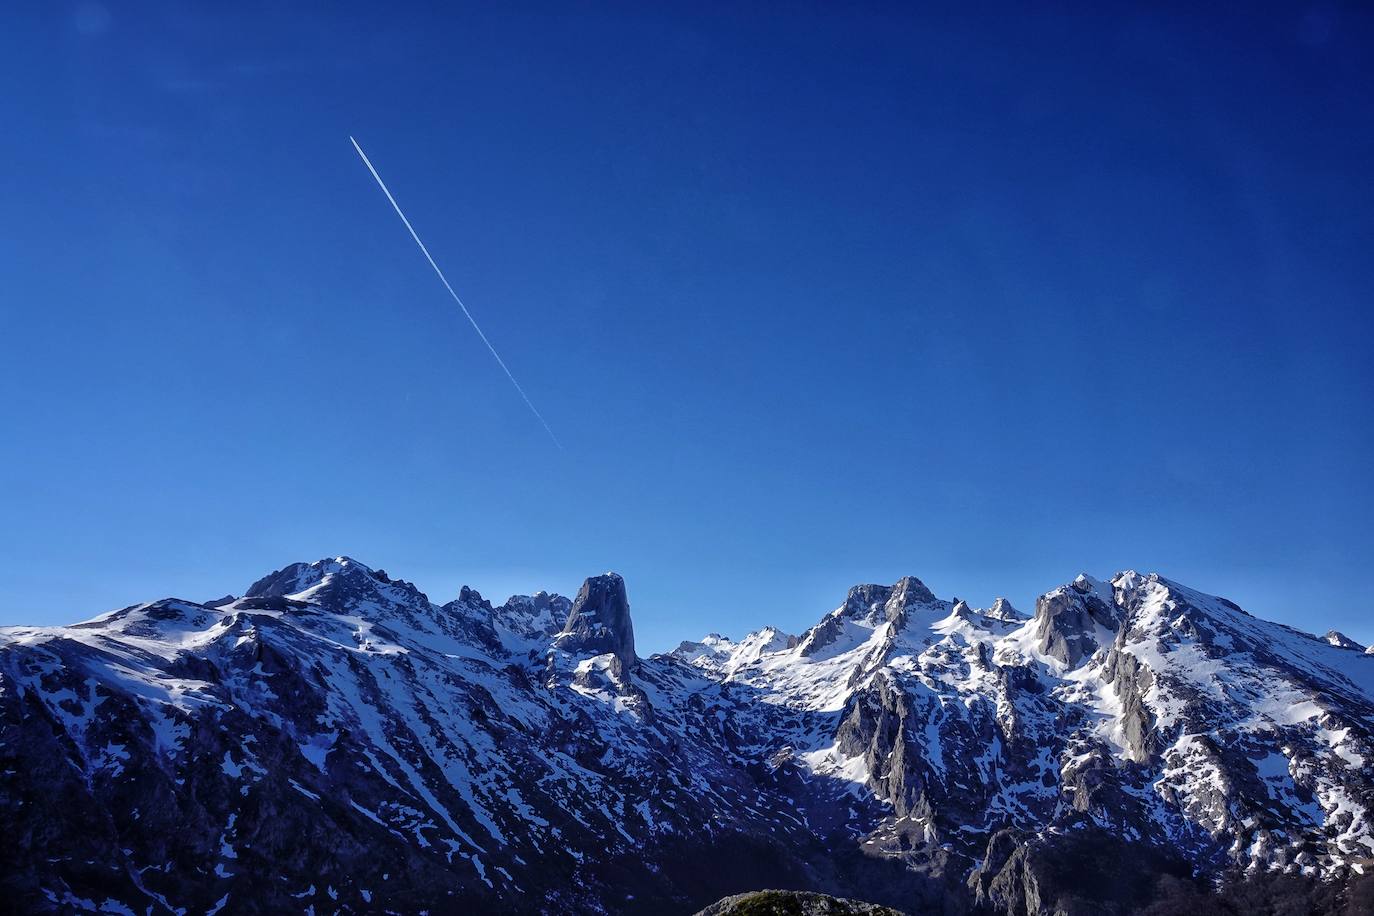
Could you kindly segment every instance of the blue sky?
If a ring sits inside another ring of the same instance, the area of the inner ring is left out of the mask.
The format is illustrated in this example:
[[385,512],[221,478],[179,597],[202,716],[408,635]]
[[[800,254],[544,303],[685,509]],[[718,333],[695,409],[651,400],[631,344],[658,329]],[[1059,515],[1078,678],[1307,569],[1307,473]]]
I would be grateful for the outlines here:
[[[615,568],[627,577],[642,651],[714,630],[736,635],[768,623],[799,631],[838,603],[849,584],[919,575],[940,594],[983,604],[1004,593],[1020,606],[1081,571],[1154,570],[1289,624],[1374,641],[1374,363],[1369,354],[1374,286],[1374,25],[1339,5],[1196,18],[1127,7],[1078,14],[779,7],[514,6],[443,13],[340,3],[308,11],[266,4],[55,4],[11,10],[0,38],[0,107],[0,515],[0,623],[61,623],[159,595],[214,598],[290,561],[344,553],[412,580],[442,601],[467,582],[497,600],[514,591],[575,589],[583,576]],[[445,271],[567,449],[558,453],[432,274],[348,143],[361,141]]]

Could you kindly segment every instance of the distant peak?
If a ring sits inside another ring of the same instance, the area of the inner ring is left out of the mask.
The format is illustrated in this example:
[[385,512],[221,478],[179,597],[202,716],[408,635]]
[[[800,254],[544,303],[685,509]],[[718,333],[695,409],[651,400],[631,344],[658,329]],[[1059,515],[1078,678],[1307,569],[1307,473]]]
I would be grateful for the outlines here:
[[[1080,594],[1093,596],[1104,602],[1109,604],[1113,602],[1113,583],[1105,582],[1086,573],[1081,573],[1071,582],[1069,587]],[[1120,575],[1136,576],[1134,571]]]
[[1327,632],[1324,637],[1325,641],[1334,646],[1340,648],[1364,651],[1365,647],[1339,631],[1332,629]]
[[904,576],[891,586],[864,584],[852,587],[847,594],[845,602],[841,610],[841,615],[853,619],[870,620],[875,622],[880,618],[894,621],[909,605],[936,603],[938,599],[917,577]]
[[940,601],[917,577],[904,576],[891,586],[864,584],[849,588],[844,604],[810,629],[797,640],[797,649],[803,657],[810,657],[835,642],[843,631],[845,619],[871,628],[887,623],[898,631],[905,626],[908,609],[915,605],[937,605]]
[[346,555],[309,562],[296,562],[267,575],[252,584],[245,593],[245,597],[279,597],[290,594],[295,594],[315,586],[329,576],[354,574],[373,577],[373,570]]
[[457,599],[458,603],[472,607],[481,607],[489,612],[493,610],[491,603],[480,594],[477,590],[464,585],[460,589]]
[[264,577],[253,584],[244,595],[244,599],[275,599],[287,597],[320,605],[337,612],[344,611],[372,618],[381,616],[431,614],[431,607],[427,597],[410,582],[389,577],[383,570],[376,570],[347,556],[337,556],[308,563],[302,562],[291,564]]
[[1005,621],[1019,621],[1027,619],[1019,610],[1015,608],[1009,600],[1004,597],[997,597],[987,613],[989,617]]
[[487,612],[487,616],[500,628],[507,630],[520,637],[526,647],[546,649],[555,636],[563,630],[571,604],[570,600],[560,595],[541,590],[531,595],[513,595],[497,608],[484,600],[480,606]]
[[892,587],[893,595],[900,598],[904,604],[915,603],[934,603],[938,600],[931,590],[919,579],[913,576],[904,576]]

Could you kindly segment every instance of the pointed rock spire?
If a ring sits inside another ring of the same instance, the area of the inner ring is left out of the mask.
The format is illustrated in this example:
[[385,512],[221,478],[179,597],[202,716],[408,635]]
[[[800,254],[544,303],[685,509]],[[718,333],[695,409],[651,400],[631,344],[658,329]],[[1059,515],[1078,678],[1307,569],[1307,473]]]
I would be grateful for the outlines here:
[[562,631],[555,639],[554,648],[571,653],[590,654],[612,653],[620,662],[623,670],[629,671],[636,664],[633,629],[624,581],[618,574],[608,573],[585,580],[573,603]]

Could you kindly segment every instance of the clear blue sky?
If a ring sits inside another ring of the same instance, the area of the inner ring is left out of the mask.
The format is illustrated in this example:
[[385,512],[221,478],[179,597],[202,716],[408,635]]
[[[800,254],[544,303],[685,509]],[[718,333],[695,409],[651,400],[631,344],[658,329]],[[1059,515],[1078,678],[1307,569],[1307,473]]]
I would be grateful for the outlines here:
[[[799,631],[838,603],[849,584],[919,575],[939,593],[982,604],[1003,593],[1021,606],[1080,571],[1155,570],[1296,626],[1374,640],[1374,63],[1371,15],[1332,5],[1194,18],[1125,7],[1093,14],[904,12],[876,7],[643,8],[643,4],[433,12],[358,4],[47,4],[8,10],[0,47],[0,451],[0,623],[62,623],[159,595],[212,599],[290,561],[344,553],[412,580],[442,601],[467,582],[497,600],[514,591],[575,589],[583,576],[614,568],[627,576],[642,651],[714,630],[736,635],[768,623]],[[349,145],[356,135],[567,451],[557,452],[431,273]]]

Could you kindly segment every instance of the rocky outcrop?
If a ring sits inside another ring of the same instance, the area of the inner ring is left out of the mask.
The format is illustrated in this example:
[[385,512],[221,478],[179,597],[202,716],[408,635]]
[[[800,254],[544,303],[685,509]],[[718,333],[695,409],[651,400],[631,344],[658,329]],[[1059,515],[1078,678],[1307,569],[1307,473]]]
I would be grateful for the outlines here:
[[633,628],[624,580],[614,572],[586,579],[572,604],[563,630],[554,638],[554,649],[576,655],[597,655],[609,653],[615,657],[623,671],[630,671],[636,663]]
[[1072,667],[1114,639],[1120,620],[1120,613],[1110,599],[1110,592],[1103,584],[1081,574],[1071,585],[1057,589],[1041,597],[1037,603],[1035,617],[1035,634],[1039,651]]
[[1103,674],[1120,705],[1118,717],[1123,738],[1129,750],[1129,758],[1138,762],[1148,761],[1159,749],[1160,741],[1155,732],[1155,718],[1146,701],[1146,696],[1154,685],[1154,673],[1132,654],[1113,647],[1105,660]]
[[900,630],[904,624],[908,610],[914,606],[938,604],[938,598],[917,578],[908,576],[900,579],[892,586],[869,584],[856,586],[850,589],[843,605],[801,637],[799,652],[804,657],[814,656],[835,642],[844,631],[846,624],[850,622],[872,626],[882,623],[890,624],[890,630]]
[[862,756],[870,784],[879,795],[890,802],[899,816],[907,815],[922,804],[924,796],[923,762],[919,748],[907,740],[906,730],[913,719],[906,694],[880,675],[869,686],[852,697],[836,731],[837,748],[844,757]]
[[540,591],[531,596],[513,596],[493,613],[497,621],[527,639],[546,644],[560,632],[566,623],[573,602],[561,595]]
[[803,891],[765,890],[727,897],[699,911],[695,916],[903,916],[899,911],[879,905]]
[[1139,912],[1154,899],[1157,883],[1162,876],[1185,877],[1190,873],[1186,862],[1168,852],[1144,848],[1104,831],[1092,828],[1061,835],[1033,836],[1013,830],[1000,830],[989,839],[985,856],[967,879],[977,905],[992,912],[1023,916],[1119,916]]

